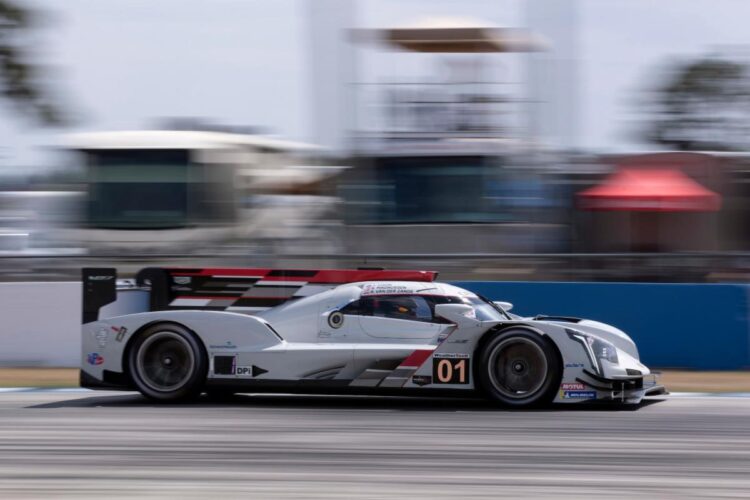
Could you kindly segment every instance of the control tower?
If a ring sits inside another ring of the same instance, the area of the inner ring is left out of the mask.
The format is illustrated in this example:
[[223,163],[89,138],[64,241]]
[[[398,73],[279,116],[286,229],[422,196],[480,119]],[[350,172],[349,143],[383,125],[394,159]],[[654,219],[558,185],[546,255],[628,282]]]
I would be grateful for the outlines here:
[[[551,208],[537,205],[550,197],[538,191],[546,189],[525,165],[529,151],[524,102],[525,87],[520,76],[507,77],[514,62],[520,67],[521,57],[509,62],[510,54],[542,50],[545,44],[527,31],[493,26],[480,20],[463,18],[426,18],[409,25],[390,28],[353,30],[350,35],[366,50],[379,50],[380,61],[392,58],[399,62],[385,65],[387,73],[404,71],[406,75],[356,83],[354,93],[355,126],[350,138],[350,152],[354,166],[342,180],[340,191],[346,206],[348,250],[355,253],[442,253],[554,251],[561,238],[552,232],[561,230],[557,225],[539,222]],[[366,59],[366,52],[358,61]]]
[[422,142],[430,149],[434,149],[438,140],[442,149],[465,144],[471,139],[489,141],[521,139],[523,126],[521,97],[525,91],[517,78],[507,76],[506,66],[498,54],[535,51],[542,48],[542,42],[523,30],[496,27],[478,19],[434,17],[422,19],[412,24],[393,28],[358,30],[353,31],[355,40],[373,47],[399,52],[394,58],[407,52],[410,63],[406,68],[419,67],[426,73],[415,79],[414,70],[401,77],[390,75],[388,81],[364,82],[356,85],[356,124],[354,150],[358,155],[374,148],[393,147],[394,140],[401,147],[415,147]]

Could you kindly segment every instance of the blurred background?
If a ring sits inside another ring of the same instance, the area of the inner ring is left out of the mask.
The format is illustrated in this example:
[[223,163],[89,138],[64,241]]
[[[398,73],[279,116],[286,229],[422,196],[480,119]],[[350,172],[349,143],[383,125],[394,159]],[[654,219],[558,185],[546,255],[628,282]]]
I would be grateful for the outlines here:
[[[747,497],[750,486],[750,139],[750,1],[733,0],[0,0],[0,497],[170,497],[345,498],[442,498],[555,497],[669,498]],[[363,266],[440,271],[440,279],[515,305],[513,313],[586,317],[616,326],[633,337],[643,364],[663,372],[659,381],[676,397],[638,412],[495,412],[480,404],[299,397],[285,400],[257,395],[195,405],[157,407],[132,395],[78,393],[79,368],[89,354],[81,349],[81,267],[114,267],[124,279],[149,266],[205,267],[352,268]]]
[[743,0],[470,0],[318,0],[192,1],[0,0],[0,279],[7,281],[62,281],[76,279],[82,265],[116,265],[125,275],[147,265],[326,267],[376,266],[438,269],[443,279],[542,281],[747,282],[750,271],[750,47],[743,13],[750,9]]

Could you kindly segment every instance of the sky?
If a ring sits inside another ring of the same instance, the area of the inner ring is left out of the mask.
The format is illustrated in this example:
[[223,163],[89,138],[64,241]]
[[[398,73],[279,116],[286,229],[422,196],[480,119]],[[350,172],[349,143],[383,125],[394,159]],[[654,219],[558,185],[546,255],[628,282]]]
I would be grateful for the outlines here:
[[[78,118],[74,126],[64,130],[42,130],[4,106],[0,107],[0,169],[57,163],[59,155],[48,148],[60,143],[61,132],[150,128],[161,118],[199,116],[224,124],[258,126],[287,139],[309,141],[315,137],[312,66],[315,62],[310,47],[309,0],[27,0],[28,4],[46,12],[48,20],[34,37],[36,59],[52,67],[50,83]],[[691,59],[715,51],[744,52],[750,45],[750,34],[746,26],[750,2],[738,0],[577,0],[578,18],[575,82],[579,148],[603,151],[620,151],[647,148],[636,137],[642,92],[657,83],[666,62]],[[361,28],[400,25],[431,15],[474,17],[502,26],[526,26],[530,1],[544,14],[544,2],[561,0],[357,0],[356,25]],[[430,70],[429,62],[358,48],[357,80],[365,81]],[[525,76],[522,56],[496,56],[500,70],[509,79],[522,85]]]

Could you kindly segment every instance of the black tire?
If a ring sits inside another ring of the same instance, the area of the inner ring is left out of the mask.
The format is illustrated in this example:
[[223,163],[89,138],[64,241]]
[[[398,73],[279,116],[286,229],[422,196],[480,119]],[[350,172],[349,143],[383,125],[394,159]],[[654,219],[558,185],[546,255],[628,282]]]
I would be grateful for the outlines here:
[[475,364],[475,379],[480,390],[488,397],[510,407],[537,407],[551,403],[559,387],[562,374],[561,364],[556,348],[548,338],[534,332],[520,328],[514,328],[492,334],[482,346]]
[[129,350],[127,363],[131,379],[139,391],[148,398],[161,401],[180,401],[190,399],[199,395],[206,379],[208,364],[205,348],[191,331],[180,325],[169,323],[159,323],[149,327],[139,334]]

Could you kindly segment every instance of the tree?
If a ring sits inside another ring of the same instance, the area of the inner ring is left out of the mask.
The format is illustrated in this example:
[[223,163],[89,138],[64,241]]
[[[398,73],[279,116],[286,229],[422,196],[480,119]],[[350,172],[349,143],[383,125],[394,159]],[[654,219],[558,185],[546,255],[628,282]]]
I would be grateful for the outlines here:
[[665,80],[650,95],[647,112],[650,116],[645,138],[651,142],[679,150],[707,150],[722,151],[747,150],[750,145],[750,85],[748,67],[743,63],[716,57],[706,57],[695,61],[678,65],[670,72]]
[[0,0],[0,95],[14,105],[19,112],[47,125],[57,125],[63,123],[64,119],[60,110],[53,102],[43,83],[44,68],[32,63],[27,43],[27,36],[35,26],[36,17],[32,11],[22,7],[13,0]]

